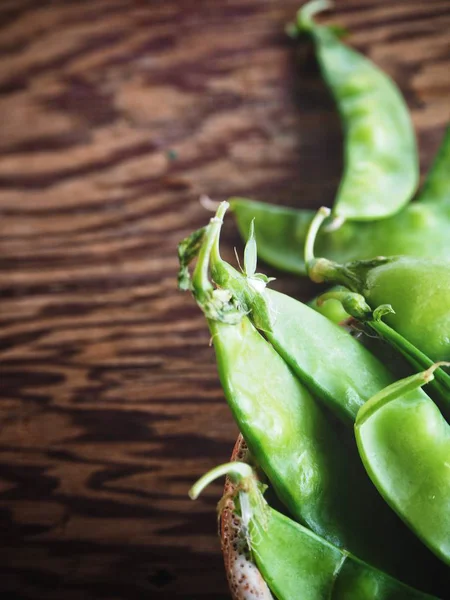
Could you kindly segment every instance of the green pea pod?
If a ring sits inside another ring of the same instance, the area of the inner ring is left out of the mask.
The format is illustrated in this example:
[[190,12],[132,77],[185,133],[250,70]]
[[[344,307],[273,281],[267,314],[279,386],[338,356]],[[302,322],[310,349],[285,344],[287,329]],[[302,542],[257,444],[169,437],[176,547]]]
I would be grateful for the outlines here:
[[[215,349],[220,378],[230,408],[252,454],[268,476],[277,494],[293,515],[317,533],[338,545],[354,549],[362,556],[378,554],[377,559],[382,561],[387,554],[384,549],[384,539],[373,544],[373,538],[380,526],[374,526],[374,519],[357,509],[363,502],[374,506],[375,513],[384,511],[384,506],[373,492],[356,456],[340,442],[339,429],[293,374],[280,356],[252,325],[239,304],[227,288],[214,289],[207,276],[210,254],[216,241],[226,204],[222,204],[206,231],[192,280],[192,290],[198,303],[207,317]],[[359,495],[355,496],[354,489],[359,489]],[[348,482],[343,490],[342,481]]]
[[417,393],[417,389],[433,378],[433,371],[438,364],[428,370],[395,383],[371,398],[359,411],[355,426],[355,431],[358,448],[365,467],[370,477],[383,497],[404,521],[441,560],[450,566],[450,427],[432,401]]
[[[420,371],[432,367],[434,362],[401,335],[382,321],[382,317],[392,312],[392,308],[389,304],[381,306],[373,312],[361,295],[342,288],[342,290],[332,289],[318,298],[327,302],[334,300],[342,304],[352,316],[363,321],[358,329],[361,334],[369,334],[360,336],[360,342],[379,358],[382,350],[381,358],[399,378],[404,377],[408,374],[402,355],[415,371]],[[429,384],[431,397],[436,402],[446,418],[450,420],[450,377],[441,367],[435,370],[434,377]],[[350,320],[350,324],[354,325],[354,321]]]
[[431,600],[433,597],[406,586],[348,553],[334,546],[314,533],[271,508],[264,499],[261,486],[249,465],[245,463],[233,462],[217,467],[202,477],[189,492],[194,500],[208,484],[219,477],[227,474],[236,486],[234,502],[241,522],[242,539],[250,549],[252,558],[272,591],[279,600],[321,600],[326,598],[330,600],[403,600]]
[[344,161],[344,173],[333,209],[333,215],[343,220],[370,220],[383,218],[396,213],[411,199],[418,183],[419,176],[418,159],[415,135],[406,103],[392,80],[366,58],[341,42],[333,27],[319,26],[313,20],[313,15],[331,6],[327,1],[314,0],[302,7],[298,13],[296,30],[298,34],[307,33],[313,40],[321,72],[333,95],[342,120],[345,136]]
[[315,236],[319,227],[328,214],[326,209],[321,209],[312,223],[305,247],[305,258],[312,281],[338,283],[363,296],[370,308],[374,310],[381,305],[390,305],[392,309],[385,317],[386,322],[432,360],[450,360],[450,261],[443,259],[426,259],[403,256],[384,258],[341,264],[322,258],[314,258],[313,248]]
[[[368,526],[360,520],[356,508],[360,501],[349,492],[355,487],[354,474],[360,475],[358,462],[349,456],[349,452],[340,442],[339,435],[332,422],[272,347],[253,326],[230,292],[224,288],[214,289],[208,278],[208,270],[210,254],[221,224],[226,204],[222,204],[206,231],[192,279],[192,290],[197,301],[207,317],[215,349],[220,378],[230,408],[251,452],[268,476],[277,494],[295,517],[328,539],[345,547],[370,546],[359,533]],[[342,493],[342,481],[350,481],[347,492]],[[365,522],[366,516],[359,514]]]
[[[330,231],[325,227],[319,232],[316,243],[318,255],[340,262],[346,262],[358,259],[368,259],[379,256],[407,255],[421,257],[450,257],[450,127],[447,128],[443,141],[424,185],[416,200],[392,217],[371,222],[345,222],[339,229]],[[304,258],[299,249],[304,246],[307,233],[315,214],[313,210],[288,208],[241,198],[230,198],[230,204],[243,239],[247,239],[251,221],[255,218],[255,231],[258,242],[258,254],[261,259],[278,269],[302,275],[306,274]]]
[[[315,391],[329,393],[336,407],[352,426],[359,407],[372,395],[393,381],[392,375],[364,348],[345,331],[308,307],[276,292],[265,289],[267,278],[255,272],[253,256],[245,265],[247,274],[242,275],[220,258],[219,247],[220,222],[216,217],[210,230],[205,235],[204,243],[211,255],[211,276],[218,285],[221,296],[231,299],[236,310],[251,317],[279,352],[259,334],[246,315],[229,325],[224,317],[233,311],[218,311],[223,317],[209,320],[222,386],[236,421],[254,457],[264,470],[277,493],[294,517],[336,545],[348,548],[362,558],[417,587],[431,591],[430,582],[439,581],[437,562],[393,515],[363,474],[350,429],[345,430],[326,413],[319,402],[314,400],[282,359],[277,345],[282,335],[290,336],[290,347],[300,347],[304,357],[304,380]],[[195,294],[206,315],[212,311],[206,308],[208,282],[196,281],[198,273],[203,273],[205,254],[201,252],[193,278]],[[361,511],[361,506],[371,506],[370,519],[365,510]],[[224,202],[218,212],[223,216]],[[411,561],[417,566],[413,571],[410,567]],[[250,249],[257,243],[252,240]]]

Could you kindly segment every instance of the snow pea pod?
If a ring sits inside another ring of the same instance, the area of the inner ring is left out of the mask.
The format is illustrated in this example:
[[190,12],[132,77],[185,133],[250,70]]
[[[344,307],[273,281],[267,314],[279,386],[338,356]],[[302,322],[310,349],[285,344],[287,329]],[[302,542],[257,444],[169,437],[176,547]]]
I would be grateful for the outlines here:
[[347,480],[350,475],[345,464],[349,453],[344,448],[340,449],[339,436],[324,411],[295,377],[281,358],[266,340],[260,335],[247,318],[243,317],[239,323],[230,325],[210,320],[209,325],[214,345],[220,379],[228,404],[250,450],[269,478],[278,496],[288,508],[294,517],[336,544],[353,547],[356,543],[356,525],[347,505],[348,500],[356,508],[354,500],[341,497],[341,480]]
[[355,432],[358,448],[366,470],[383,497],[405,522],[441,560],[450,566],[450,427],[432,401],[416,393],[418,388],[432,379],[436,365],[426,371],[396,382],[369,400],[358,413],[355,425]]
[[[356,510],[355,499],[341,495],[341,481],[354,477],[349,467],[352,461],[346,448],[342,446],[332,422],[272,347],[261,335],[233,302],[232,295],[225,289],[214,290],[207,277],[210,253],[227,205],[222,205],[207,230],[192,279],[192,289],[198,303],[207,317],[215,350],[220,379],[230,408],[252,454],[268,476],[277,494],[288,508],[293,516],[338,545],[354,547],[360,543],[358,529],[364,525],[354,523],[357,511],[349,509],[349,502]],[[353,459],[354,466],[358,472],[358,463]]]
[[[272,346],[250,322],[240,298],[224,285],[215,289],[207,276],[212,251],[216,249],[226,203],[223,203],[205,233],[191,284],[192,292],[207,318],[215,349],[220,378],[229,406],[253,456],[263,469],[277,494],[295,518],[332,543],[355,552],[360,557],[418,587],[431,591],[437,568],[433,556],[420,544],[382,500],[365,474],[354,445],[341,442],[345,436],[343,428],[307,390]],[[245,255],[246,266],[254,265],[255,246],[249,245]],[[253,285],[257,287],[265,284],[264,277],[253,273]],[[309,309],[311,313],[333,326],[326,318]],[[261,310],[261,323],[267,319],[267,313]],[[371,507],[370,515],[363,509],[364,505]],[[411,561],[419,566],[411,572]],[[211,267],[211,274],[215,280],[216,270]]]
[[249,465],[245,463],[233,462],[217,467],[202,477],[188,493],[194,500],[211,481],[227,474],[235,485],[234,503],[241,522],[243,541],[248,544],[253,559],[271,590],[279,600],[322,600],[326,598],[332,600],[430,600],[434,597],[410,588],[335,546],[270,507],[264,499],[263,488]]
[[[330,231],[325,227],[319,232],[316,243],[318,255],[341,262],[384,256],[404,255],[422,257],[450,257],[450,127],[447,127],[444,138],[422,189],[415,200],[392,217],[370,222],[345,222],[339,229]],[[247,239],[251,222],[254,218],[259,257],[269,264],[281,270],[306,275],[304,257],[298,249],[304,245],[307,233],[315,214],[313,210],[288,208],[241,198],[230,198],[230,204],[243,239]]]
[[316,25],[313,15],[331,6],[325,0],[314,0],[302,7],[298,13],[296,26],[290,28],[290,32],[298,35],[306,32],[312,38],[322,74],[334,97],[342,122],[345,136],[344,157],[344,173],[333,208],[333,216],[343,220],[368,220],[384,218],[398,212],[411,198],[417,186],[419,177],[418,159],[415,135],[406,103],[392,80],[366,58],[340,41],[334,27]]

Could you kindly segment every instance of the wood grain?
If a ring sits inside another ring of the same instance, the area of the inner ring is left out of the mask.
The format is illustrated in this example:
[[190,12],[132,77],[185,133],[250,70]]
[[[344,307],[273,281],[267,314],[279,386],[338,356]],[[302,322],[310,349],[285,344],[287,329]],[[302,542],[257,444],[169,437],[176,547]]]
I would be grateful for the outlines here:
[[[176,243],[210,217],[197,201],[203,192],[218,200],[237,194],[293,205],[331,204],[342,166],[340,125],[331,100],[322,83],[307,45],[296,50],[283,34],[284,24],[294,16],[300,0],[78,0],[4,0],[0,4],[0,215],[0,351],[1,355],[0,452],[0,589],[14,599],[228,598],[214,515],[220,484],[194,504],[187,497],[188,487],[203,471],[229,458],[237,432],[223,399],[203,317],[189,296],[176,291]],[[367,54],[399,83],[410,107],[419,140],[422,172],[429,166],[448,118],[450,5],[447,0],[428,1],[343,0],[337,3],[335,19],[353,32],[348,41]],[[231,218],[223,236],[229,257],[239,243]],[[279,278],[278,287],[304,296],[308,292],[301,282]]]

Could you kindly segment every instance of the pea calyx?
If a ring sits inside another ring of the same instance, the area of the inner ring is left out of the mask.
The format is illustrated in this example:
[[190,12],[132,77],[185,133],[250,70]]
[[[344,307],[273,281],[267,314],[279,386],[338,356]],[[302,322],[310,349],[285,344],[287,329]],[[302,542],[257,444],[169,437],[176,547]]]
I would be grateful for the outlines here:
[[257,328],[264,331],[271,331],[271,320],[270,307],[263,295],[265,287],[276,278],[268,277],[262,273],[256,273],[257,257],[257,248],[253,221],[251,221],[248,239],[244,251],[244,267],[240,272],[223,260],[220,254],[220,228],[215,238],[211,253],[210,266],[212,278],[221,289],[228,290],[244,314],[252,313],[252,320]]
[[368,272],[375,267],[383,265],[392,261],[394,257],[376,257],[372,259],[351,262],[343,265],[331,260],[323,258],[316,258],[314,255],[314,245],[319,231],[325,220],[329,217],[331,212],[329,208],[321,207],[312,220],[306,237],[304,249],[304,257],[307,273],[311,280],[317,283],[330,282],[338,283],[350,289],[355,292],[363,293]]
[[203,242],[206,229],[206,227],[202,227],[191,234],[180,242],[177,249],[179,262],[180,266],[178,274],[178,288],[185,291],[190,289],[190,283],[189,265],[192,261],[197,256]]
[[341,304],[346,313],[355,318],[361,320],[366,320],[372,318],[372,311],[362,295],[346,290],[333,290],[323,294],[318,298],[317,303],[320,307],[325,301],[332,299],[338,300]]
[[[190,290],[207,318],[212,320],[216,320],[231,324],[235,324],[240,321],[245,312],[231,292],[226,289],[215,287],[210,279],[210,265],[211,255],[222,226],[224,215],[229,206],[228,202],[222,202],[219,206],[216,213],[207,226],[196,231],[180,243],[178,247],[178,254],[180,265],[178,276],[178,284],[181,290]],[[189,265],[197,256],[197,262],[191,278],[189,271]]]
[[263,496],[267,486],[259,481],[253,469],[249,464],[238,461],[234,461],[217,466],[212,469],[201,477],[191,488],[188,493],[189,497],[194,500],[197,498],[208,485],[220,477],[228,476],[231,481],[234,485],[234,490],[231,496],[226,494],[219,503],[217,508],[220,515],[227,501],[232,498],[235,503],[235,509],[240,515],[242,522],[242,527],[241,532],[245,538],[249,548],[251,549],[252,545],[248,530],[249,525],[252,520],[256,520],[261,527],[265,528],[266,521],[268,516],[269,506]]

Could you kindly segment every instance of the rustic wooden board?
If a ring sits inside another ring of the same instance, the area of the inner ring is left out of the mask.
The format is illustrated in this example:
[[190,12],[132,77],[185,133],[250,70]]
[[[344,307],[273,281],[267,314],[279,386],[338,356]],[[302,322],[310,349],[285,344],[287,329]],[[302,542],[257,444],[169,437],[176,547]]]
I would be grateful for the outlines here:
[[[215,486],[197,504],[187,500],[187,488],[203,471],[228,459],[237,433],[220,389],[204,320],[189,295],[179,293],[175,287],[177,241],[210,217],[197,201],[202,192],[220,200],[234,193],[292,205],[315,206],[332,201],[342,165],[340,122],[307,48],[297,53],[283,34],[284,23],[293,16],[300,0],[79,0],[3,0],[0,4],[0,215],[0,348],[1,352],[0,457],[0,589],[16,599],[228,598],[213,513],[221,485]],[[349,40],[394,77],[407,99],[419,137],[422,171],[429,165],[447,120],[450,92],[450,6],[447,0],[369,1],[338,1],[336,20],[354,31]],[[238,240],[230,217],[223,239],[229,256]],[[281,277],[278,286],[305,295],[303,283]]]

